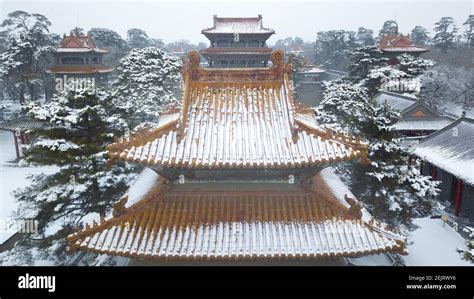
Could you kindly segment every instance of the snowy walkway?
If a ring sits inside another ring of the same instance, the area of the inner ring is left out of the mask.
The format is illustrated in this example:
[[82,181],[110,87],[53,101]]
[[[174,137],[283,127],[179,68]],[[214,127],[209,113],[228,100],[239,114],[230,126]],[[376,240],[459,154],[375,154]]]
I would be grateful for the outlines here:
[[[13,136],[12,132],[6,132],[0,131],[0,221],[7,221],[8,219],[12,219],[11,215],[17,208],[17,203],[12,193],[15,190],[20,187],[26,187],[29,183],[26,177],[31,174],[49,173],[53,173],[57,171],[58,167],[19,167],[14,163],[8,163],[16,158]],[[13,232],[5,231],[3,224],[0,227],[0,245],[14,234]]]
[[443,226],[443,221],[440,219],[431,219],[428,217],[415,219],[413,223],[420,227],[410,233],[411,235],[408,240],[408,245],[409,255],[403,257],[407,266],[474,266],[474,263],[462,259],[456,248],[466,248],[464,240],[456,231],[447,224]]

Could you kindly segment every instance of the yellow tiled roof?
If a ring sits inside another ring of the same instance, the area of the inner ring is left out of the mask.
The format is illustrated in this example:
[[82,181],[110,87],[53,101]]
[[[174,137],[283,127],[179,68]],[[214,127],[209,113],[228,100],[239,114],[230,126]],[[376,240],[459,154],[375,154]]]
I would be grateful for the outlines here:
[[198,260],[231,259],[277,259],[314,258],[328,256],[354,256],[391,251],[404,252],[404,244],[396,235],[363,221],[349,209],[338,203],[318,176],[313,179],[313,185],[303,187],[298,185],[282,184],[222,184],[206,183],[181,185],[177,184],[167,184],[162,177],[158,182],[156,188],[135,204],[127,208],[116,209],[114,217],[104,220],[72,235],[68,238],[71,249],[107,254],[162,259]]
[[290,68],[282,62],[282,53],[276,50],[272,55],[273,67],[252,69],[200,69],[195,53],[189,53],[190,61],[184,72],[184,96],[179,113],[167,117],[152,131],[144,131],[136,135],[110,145],[109,150],[113,159],[122,159],[150,165],[165,167],[187,168],[191,167],[214,168],[238,167],[255,168],[279,168],[308,166],[358,158],[365,155],[366,146],[353,136],[334,135],[331,131],[320,128],[312,116],[296,111],[289,76]]

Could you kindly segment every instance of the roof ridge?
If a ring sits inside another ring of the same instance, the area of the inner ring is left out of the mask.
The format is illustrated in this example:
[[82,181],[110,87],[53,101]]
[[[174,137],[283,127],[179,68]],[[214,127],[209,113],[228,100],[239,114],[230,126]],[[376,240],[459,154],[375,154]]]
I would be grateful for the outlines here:
[[[452,123],[437,131],[436,131],[429,135],[424,138],[420,139],[419,143],[417,144],[422,144],[428,140],[429,140],[443,133],[449,129],[450,129],[463,121],[464,118],[463,117],[459,117],[459,118],[452,122]],[[472,119],[469,121],[474,123],[474,120]],[[416,145],[415,146],[416,148]]]

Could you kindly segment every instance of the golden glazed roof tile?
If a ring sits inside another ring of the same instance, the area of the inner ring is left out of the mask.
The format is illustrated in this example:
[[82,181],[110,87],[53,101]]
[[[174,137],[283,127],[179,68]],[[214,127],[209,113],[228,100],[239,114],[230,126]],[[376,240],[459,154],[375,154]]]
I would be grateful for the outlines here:
[[128,256],[186,260],[253,259],[283,259],[314,258],[328,256],[354,256],[391,251],[404,252],[404,245],[398,236],[361,220],[352,214],[350,209],[338,203],[320,178],[316,176],[313,180],[313,185],[305,187],[286,184],[256,184],[252,187],[239,183],[215,185],[211,183],[189,184],[183,186],[168,184],[161,178],[156,187],[141,200],[113,217],[91,226],[68,237],[71,249],[92,252]]
[[269,68],[243,69],[204,69],[199,67],[199,55],[196,51],[189,54],[189,62],[184,71],[185,84],[184,95],[179,114],[174,115],[173,122],[162,122],[152,131],[145,131],[110,145],[109,149],[112,159],[119,159],[163,167],[188,168],[281,168],[309,166],[358,158],[366,155],[366,144],[351,136],[334,135],[332,131],[320,128],[307,111],[296,112],[289,75],[290,67],[283,63],[283,55],[281,51],[274,51],[272,55],[273,67]]

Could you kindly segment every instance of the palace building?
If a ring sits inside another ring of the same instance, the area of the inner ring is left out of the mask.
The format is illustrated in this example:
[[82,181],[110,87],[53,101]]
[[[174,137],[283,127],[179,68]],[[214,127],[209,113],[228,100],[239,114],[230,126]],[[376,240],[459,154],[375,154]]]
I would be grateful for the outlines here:
[[108,52],[108,50],[97,48],[91,35],[82,35],[77,29],[72,30],[69,36],[64,35],[62,40],[55,52],[54,65],[47,70],[57,78],[66,79],[83,79],[94,78],[97,83],[107,81],[107,77],[113,70],[113,68],[103,65],[103,56]]
[[380,40],[379,49],[390,59],[389,63],[393,65],[398,63],[396,56],[403,54],[406,54],[414,56],[418,56],[424,53],[429,51],[429,47],[414,45],[409,37],[402,34],[398,34],[398,28],[397,30],[397,34],[391,35],[386,35],[382,36]]
[[396,110],[400,112],[400,120],[392,126],[392,130],[396,131],[401,137],[417,138],[413,140],[417,140],[422,137],[427,136],[437,131],[442,129],[452,123],[456,119],[451,116],[442,114],[426,104],[423,100],[419,99],[413,95],[407,95],[385,91],[381,91],[373,97],[374,101],[379,105],[386,103]]
[[300,106],[294,98],[289,79],[291,68],[284,60],[283,52],[278,50],[271,53],[272,67],[228,69],[200,67],[200,54],[194,51],[188,53],[188,61],[183,71],[184,89],[182,102],[164,114],[154,129],[145,130],[117,141],[108,146],[111,162],[121,160],[144,165],[155,174],[147,188],[139,186],[143,193],[137,196],[126,195],[115,204],[111,214],[78,229],[67,238],[71,251],[91,252],[158,261],[240,261],[312,260],[328,257],[346,257],[388,252],[406,253],[404,239],[390,228],[373,219],[353,196],[330,184],[331,180],[320,171],[342,161],[360,160],[367,162],[368,145],[358,138],[320,127],[309,110]]
[[270,58],[271,49],[267,47],[266,40],[276,32],[272,29],[263,27],[262,16],[245,18],[226,18],[214,16],[213,20],[214,22],[213,27],[205,29],[201,31],[210,41],[210,47],[200,51],[201,55],[208,61],[209,67],[223,67],[230,68],[253,67],[266,67]]
[[430,175],[435,180],[440,181],[440,186],[441,191],[438,197],[443,203],[447,203],[448,207],[448,211],[452,212],[454,216],[469,219],[467,220],[474,221],[474,120],[463,115],[455,121],[425,138],[413,147],[412,152],[417,158],[421,160],[420,167],[420,172],[424,175]]

